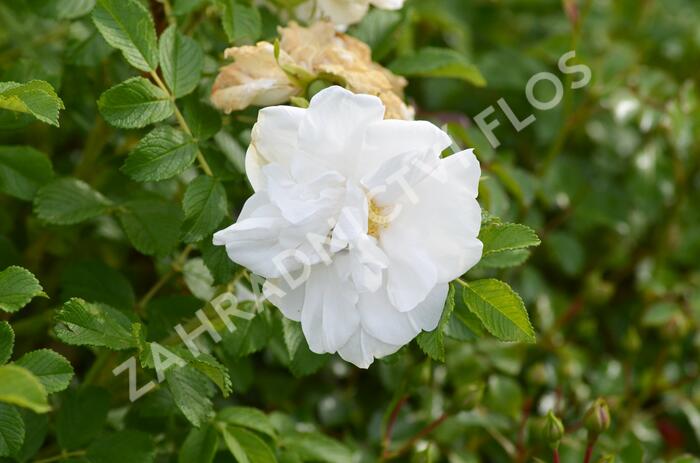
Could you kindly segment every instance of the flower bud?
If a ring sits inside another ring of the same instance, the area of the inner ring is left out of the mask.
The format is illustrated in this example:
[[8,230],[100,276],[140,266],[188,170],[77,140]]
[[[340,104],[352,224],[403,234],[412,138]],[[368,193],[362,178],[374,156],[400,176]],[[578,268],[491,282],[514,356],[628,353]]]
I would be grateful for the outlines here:
[[608,404],[604,399],[598,398],[596,400],[588,411],[585,418],[585,426],[591,435],[596,436],[607,430],[610,426],[611,420]]
[[553,449],[557,449],[562,438],[563,438],[565,431],[564,427],[560,419],[556,417],[552,411],[550,411],[545,419],[542,429],[542,439]]
[[315,94],[316,94],[322,90],[329,87],[334,84],[323,79],[316,79],[309,83],[307,90],[307,95],[310,100]]

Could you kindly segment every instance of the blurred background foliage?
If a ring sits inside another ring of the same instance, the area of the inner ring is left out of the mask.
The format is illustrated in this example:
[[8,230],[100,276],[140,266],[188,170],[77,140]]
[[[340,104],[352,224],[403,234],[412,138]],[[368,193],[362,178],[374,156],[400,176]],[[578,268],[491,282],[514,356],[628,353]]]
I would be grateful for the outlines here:
[[[500,462],[551,461],[552,455],[541,432],[546,413],[552,409],[567,429],[560,446],[562,462],[582,462],[588,439],[584,417],[595,399],[602,396],[609,405],[612,425],[598,437],[592,461],[699,461],[687,455],[700,455],[700,383],[698,379],[700,304],[700,152],[695,143],[700,133],[697,64],[700,60],[700,5],[694,0],[412,0],[399,12],[374,10],[348,32],[371,44],[375,59],[390,66],[396,59],[426,46],[451,47],[480,69],[488,85],[480,88],[456,79],[412,77],[406,94],[421,118],[446,126],[461,147],[475,147],[484,169],[479,202],[491,214],[535,228],[543,242],[522,266],[500,271],[476,267],[469,277],[498,276],[519,291],[528,308],[539,339],[532,345],[496,342],[471,318],[459,295],[447,333],[445,363],[430,360],[414,343],[363,372],[333,357],[303,352],[290,361],[280,314],[270,309],[213,351],[230,374],[233,392],[227,399],[202,386],[194,402],[212,400],[216,411],[242,404],[267,413],[281,461],[397,461]],[[66,346],[52,333],[54,310],[71,297],[109,304],[131,315],[136,304],[152,341],[169,337],[174,324],[191,318],[213,287],[242,274],[204,240],[189,248],[170,242],[150,258],[132,247],[111,210],[72,227],[52,225],[38,219],[30,202],[0,195],[0,264],[24,266],[36,275],[50,299],[37,300],[10,320],[16,334],[15,355],[47,346],[69,358],[77,374],[69,390],[51,396],[54,413],[24,418],[34,431],[24,460],[83,457],[79,450],[89,445],[120,450],[110,436],[118,436],[134,448],[156,446],[158,461],[201,461],[183,454],[183,442],[206,441],[208,430],[195,430],[173,403],[173,391],[162,387],[131,406],[124,376],[113,378],[111,370],[127,357],[104,349]],[[1,145],[29,145],[49,156],[56,176],[75,176],[118,203],[148,197],[162,213],[177,215],[188,175],[156,183],[135,183],[118,170],[144,131],[114,129],[103,120],[95,102],[105,90],[135,73],[102,39],[90,19],[91,1],[12,0],[0,2],[0,81],[44,80],[52,84],[65,104],[58,128],[0,110]],[[242,173],[242,157],[257,110],[252,109],[222,117],[205,104],[229,38],[219,22],[221,5],[200,0],[175,0],[171,6],[182,31],[196,40],[205,52],[203,81],[195,93],[181,100],[183,111],[206,119],[207,135],[200,145],[216,176],[223,180],[233,217],[251,191]],[[544,70],[561,77],[565,90],[562,103],[549,111],[534,111],[524,93],[529,78]],[[577,62],[591,67],[593,80],[584,88],[571,90],[572,77],[557,70],[559,56],[575,49]],[[490,105],[501,145],[493,150],[472,119]],[[496,104],[502,97],[521,119],[533,113],[537,121],[518,133]],[[259,38],[274,39],[279,15],[261,6]],[[163,3],[150,2],[159,34],[167,25]],[[214,456],[216,462],[234,461],[223,449]],[[91,431],[82,437],[69,436],[72,426]],[[151,297],[150,289],[166,275],[165,281]],[[241,292],[248,284],[244,278],[235,281]],[[135,456],[117,461],[152,461]],[[99,416],[85,418],[84,406]],[[253,41],[243,34],[237,44]]]

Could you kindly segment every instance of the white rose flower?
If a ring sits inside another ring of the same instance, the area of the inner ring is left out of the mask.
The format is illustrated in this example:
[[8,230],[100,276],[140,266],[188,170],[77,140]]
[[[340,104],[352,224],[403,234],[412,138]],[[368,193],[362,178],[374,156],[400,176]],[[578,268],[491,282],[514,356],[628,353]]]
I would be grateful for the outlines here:
[[255,192],[245,205],[236,223],[214,235],[214,245],[225,245],[229,258],[266,278],[265,293],[287,318],[300,322],[311,351],[318,353],[339,353],[343,359],[365,369],[376,359],[393,353],[423,330],[434,330],[439,322],[450,283],[476,264],[481,256],[482,244],[477,238],[482,218],[477,200],[480,165],[470,149],[441,159],[441,152],[452,144],[448,135],[427,121],[383,120],[385,108],[378,97],[354,94],[335,85],[315,95],[307,109],[282,106],[261,109],[246,159],[246,172]]

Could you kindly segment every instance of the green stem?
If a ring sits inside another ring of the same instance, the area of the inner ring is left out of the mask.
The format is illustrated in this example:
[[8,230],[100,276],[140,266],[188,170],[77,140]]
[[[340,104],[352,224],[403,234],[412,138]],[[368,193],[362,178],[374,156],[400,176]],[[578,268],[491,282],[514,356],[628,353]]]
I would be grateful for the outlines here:
[[85,455],[87,451],[81,450],[78,451],[66,452],[61,453],[60,455],[56,455],[52,457],[46,458],[47,459],[36,460],[35,463],[49,463],[64,460],[73,457],[80,457]]
[[174,275],[181,270],[183,265],[189,254],[193,249],[193,245],[188,245],[178,257],[173,262],[170,270],[163,275],[149,290],[138,302],[136,306],[136,311],[141,314],[150,301]]
[[[176,119],[182,130],[188,135],[192,136],[192,132],[182,114],[177,106],[174,96],[155,71],[151,71],[150,75],[159,88],[160,88],[169,95],[173,105]],[[197,153],[197,158],[201,168],[207,176],[213,176],[213,172],[207,162],[200,150],[198,148]]]

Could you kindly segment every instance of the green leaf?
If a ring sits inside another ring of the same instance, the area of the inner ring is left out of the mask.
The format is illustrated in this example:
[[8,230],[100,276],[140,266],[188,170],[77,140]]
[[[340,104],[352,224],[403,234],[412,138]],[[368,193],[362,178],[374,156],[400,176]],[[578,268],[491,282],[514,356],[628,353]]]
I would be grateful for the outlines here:
[[402,11],[376,9],[372,9],[363,19],[362,21],[349,31],[349,34],[355,37],[370,46],[374,60],[377,61],[381,60],[397,43],[395,39],[396,33],[404,19],[404,15]]
[[69,225],[79,223],[106,213],[113,203],[80,179],[72,178],[61,178],[53,181],[39,190],[34,199],[34,210],[38,217],[45,222],[61,225]]
[[389,65],[389,69],[398,74],[410,77],[441,77],[461,79],[479,87],[486,85],[486,82],[480,71],[461,54],[451,49],[437,48],[428,47],[420,50],[414,54],[401,56],[394,61]]
[[74,19],[86,15],[92,10],[95,5],[95,0],[29,0],[30,7],[40,16],[49,17],[59,19]]
[[87,386],[77,390],[69,390],[65,393],[56,417],[56,434],[60,448],[68,450],[81,449],[90,443],[102,430],[107,418],[110,402],[110,394],[104,389],[93,386]]
[[228,38],[231,43],[236,43],[240,42],[253,43],[259,38],[262,32],[262,22],[259,10],[255,7],[235,0],[218,0],[223,9],[222,18],[222,25]]
[[465,304],[482,322],[488,331],[502,341],[513,341],[536,342],[535,334],[523,302],[519,295],[512,290],[506,283],[493,279],[486,279],[463,283],[463,295]]
[[198,427],[206,423],[213,414],[213,404],[209,398],[214,392],[209,381],[202,373],[188,365],[181,367],[172,367],[165,371],[165,376],[167,388],[171,393],[177,406],[183,414],[193,425]]
[[15,455],[15,459],[21,462],[30,461],[36,454],[42,446],[48,433],[49,421],[47,414],[38,414],[26,409],[19,409],[24,424],[25,432],[24,441],[21,448]]
[[292,432],[284,434],[283,445],[286,448],[298,454],[304,461],[308,460],[332,463],[350,463],[352,460],[352,453],[346,446],[331,438],[319,433],[309,433]]
[[218,449],[219,439],[218,433],[214,427],[210,425],[206,425],[199,428],[192,428],[179,451],[178,459],[178,463],[190,463],[194,462],[201,463],[212,463]]
[[101,302],[115,308],[126,310],[131,310],[135,303],[134,291],[130,283],[124,275],[102,262],[96,261],[86,261],[70,264],[61,274],[62,299],[65,300],[74,297],[82,298],[88,302]]
[[132,348],[136,346],[136,342],[132,335],[131,328],[132,324],[128,317],[119,311],[108,306],[100,304],[90,303],[78,298],[72,298],[64,304],[55,317],[56,325],[54,329],[59,339],[68,344],[75,345],[86,345],[121,350]]
[[22,356],[15,364],[25,368],[31,372],[40,380],[48,394],[58,392],[67,388],[74,374],[73,368],[68,360],[59,354],[49,349],[40,349],[28,353]]
[[127,61],[133,66],[142,71],[155,71],[158,65],[158,52],[154,22],[148,10],[137,0],[99,0],[92,14],[93,21],[107,43],[121,51]]
[[0,457],[14,456],[21,448],[25,437],[25,426],[19,411],[14,407],[10,405],[0,403]]
[[529,252],[526,248],[539,245],[540,241],[535,231],[525,225],[509,223],[492,222],[482,227],[479,238],[484,245],[482,257],[480,264],[487,267],[501,268],[520,264],[529,257]]
[[5,364],[11,357],[13,350],[15,337],[14,332],[12,328],[9,323],[5,321],[0,321],[0,365]]
[[226,192],[220,181],[208,176],[198,176],[188,186],[183,199],[183,208],[185,219],[183,226],[183,240],[188,243],[194,243],[210,236],[225,217],[228,208]]
[[165,81],[174,96],[178,98],[190,93],[198,86],[204,62],[204,53],[197,42],[179,32],[175,25],[171,25],[161,34],[159,47],[161,68]]
[[312,374],[316,372],[328,362],[330,356],[317,354],[311,351],[301,329],[301,324],[286,318],[282,318],[282,330],[288,358],[285,359],[290,370],[296,377],[300,377]]
[[183,267],[182,273],[186,284],[191,293],[198,298],[206,302],[210,301],[214,297],[215,293],[214,282],[213,277],[201,258],[195,258],[187,261]]
[[47,82],[39,80],[33,80],[24,84],[14,82],[0,82],[0,109],[5,109],[17,112],[30,114],[39,120],[58,127],[59,110],[64,109],[64,105],[62,101],[58,96],[51,85]]
[[226,331],[222,334],[223,340],[223,350],[232,357],[241,357],[249,355],[264,348],[271,335],[270,328],[264,313],[257,313],[253,318],[249,320],[238,318],[234,321],[237,330],[230,332]]
[[181,173],[193,163],[196,158],[198,150],[197,145],[191,137],[183,132],[169,126],[163,126],[156,128],[144,137],[130,154],[121,170],[136,181],[156,181],[168,179]]
[[87,451],[86,456],[90,463],[151,463],[155,461],[156,449],[151,437],[146,433],[130,430],[126,430],[103,436],[91,444]]
[[232,455],[235,459],[237,463],[251,463],[247,456],[245,451],[242,446],[230,431],[228,427],[222,426],[221,425],[220,429],[226,446]]
[[98,107],[105,120],[115,127],[124,128],[141,128],[168,118],[174,113],[174,106],[167,93],[143,77],[134,77],[112,87],[103,93],[98,100]]
[[174,249],[179,240],[182,221],[182,211],[176,204],[158,199],[141,199],[127,202],[119,212],[118,217],[129,239],[137,250],[144,254],[162,256],[167,254]]
[[484,246],[483,251],[483,256],[487,256],[495,253],[525,248],[539,245],[540,241],[535,231],[525,225],[509,223],[492,223],[483,227],[480,232],[479,237]]
[[43,153],[27,146],[1,146],[0,151],[0,191],[17,198],[28,201],[32,200],[37,190],[43,185],[49,182],[53,176],[53,171],[51,163],[47,156]]
[[21,267],[16,266],[12,266],[0,272],[0,310],[11,313],[19,310],[25,306],[35,297],[47,297],[38,281],[31,272]]
[[256,408],[240,406],[234,406],[222,409],[218,413],[216,419],[228,425],[241,426],[267,435],[274,439],[277,437],[273,426],[267,415]]
[[228,283],[233,277],[236,266],[230,259],[227,254],[224,246],[215,246],[210,239],[205,239],[197,245],[202,254],[202,259],[214,278],[214,283],[217,285]]
[[[240,448],[245,454],[251,463],[276,463],[277,461],[274,453],[266,443],[261,438],[249,431],[243,428],[234,426],[227,426],[224,431],[227,444],[232,438],[236,441]],[[238,460],[239,450],[235,453],[231,451]],[[226,436],[228,433],[228,439]]]
[[454,287],[450,285],[441,317],[436,328],[430,332],[423,332],[418,335],[417,341],[422,350],[430,357],[443,363],[445,359],[444,334],[444,329],[450,319],[455,306],[454,295]]
[[38,413],[47,413],[50,409],[47,400],[47,393],[41,382],[30,372],[26,369],[16,365],[5,365],[0,367],[0,402],[9,403],[32,410]]
[[517,249],[516,250],[506,251],[494,253],[484,257],[479,262],[480,266],[492,268],[505,268],[517,266],[522,264],[530,257],[531,253],[528,249]]
[[185,99],[183,115],[191,131],[194,138],[200,141],[206,140],[218,133],[221,128],[222,124],[220,113],[211,106],[200,101],[194,95]]

